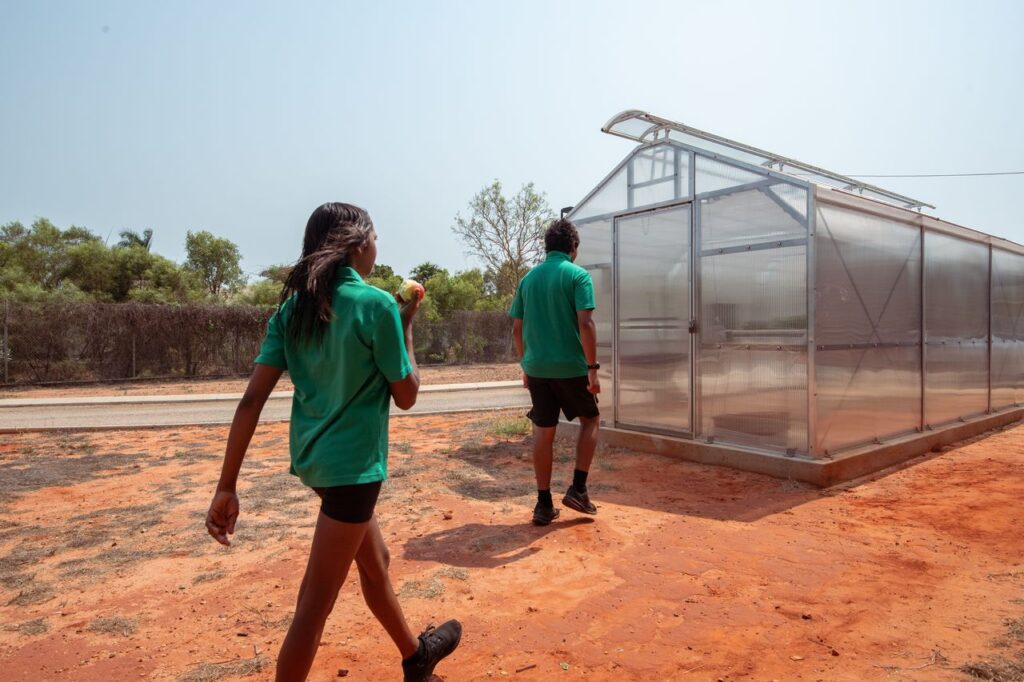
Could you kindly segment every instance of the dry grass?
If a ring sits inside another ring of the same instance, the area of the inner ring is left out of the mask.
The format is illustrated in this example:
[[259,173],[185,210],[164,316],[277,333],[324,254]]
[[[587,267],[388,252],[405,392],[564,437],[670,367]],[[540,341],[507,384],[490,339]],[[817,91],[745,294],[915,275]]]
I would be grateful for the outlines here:
[[237,661],[215,662],[208,662],[199,664],[181,678],[181,682],[213,682],[229,676],[248,676],[262,671],[268,664],[267,659],[262,655],[257,655],[251,659],[245,659]]
[[968,680],[985,680],[993,682],[1021,682],[1024,678],[1024,657],[1019,657],[1015,660],[999,658],[993,660],[969,663],[962,666],[959,670],[968,675]]
[[240,493],[247,502],[246,511],[259,512],[286,512],[290,508],[295,508],[301,506],[313,506],[315,501],[315,495],[299,483],[298,479],[290,474],[283,467],[273,473],[250,477],[248,487]]
[[501,417],[494,420],[490,427],[490,431],[495,435],[501,437],[522,437],[530,434],[532,430],[532,425],[529,419],[522,417]]
[[1024,678],[1024,643],[1024,617],[1014,619],[1007,619],[1005,623],[1007,630],[1003,637],[995,642],[996,646],[1003,648],[1016,648],[1015,652],[1009,657],[999,656],[986,660],[970,662],[961,667],[960,671],[968,675],[969,680],[986,680],[994,682],[1021,682]]
[[111,635],[120,635],[124,637],[128,637],[136,632],[137,628],[137,620],[119,616],[103,617],[95,619],[86,629],[90,632]]
[[435,577],[440,577],[449,578],[462,581],[468,580],[469,574],[466,570],[453,566],[448,566],[439,570],[435,573]]
[[432,577],[428,580],[422,581],[409,581],[405,582],[399,591],[398,596],[404,598],[414,598],[435,599],[441,596],[444,591],[444,584],[436,577]]
[[21,495],[54,486],[68,486],[88,481],[129,467],[140,459],[140,455],[133,453],[95,453],[93,447],[76,440],[62,441],[51,447],[47,447],[45,442],[40,449],[61,453],[59,457],[35,457],[23,450],[18,457],[0,461],[0,504],[8,504]]
[[196,575],[192,580],[193,585],[219,580],[227,574],[222,570],[216,570]]
[[18,594],[6,603],[7,606],[26,606],[44,603],[54,598],[55,594],[51,585],[47,583],[37,582],[31,582],[31,584],[20,590]]
[[40,618],[20,623],[20,624],[8,626],[5,629],[18,632],[20,634],[27,636],[35,636],[43,634],[49,631],[50,627],[46,620]]
[[1006,621],[1007,629],[1006,637],[1010,642],[1024,644],[1024,617],[1016,619],[1010,619]]

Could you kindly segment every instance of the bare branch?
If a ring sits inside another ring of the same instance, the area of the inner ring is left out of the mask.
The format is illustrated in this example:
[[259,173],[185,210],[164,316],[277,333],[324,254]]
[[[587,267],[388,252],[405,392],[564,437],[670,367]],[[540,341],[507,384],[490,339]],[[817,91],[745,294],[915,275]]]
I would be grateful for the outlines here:
[[496,180],[475,195],[469,203],[470,215],[468,219],[457,213],[451,230],[461,238],[467,249],[467,254],[474,256],[486,264],[488,271],[494,275],[500,294],[513,294],[519,279],[528,267],[540,260],[543,254],[543,231],[545,223],[554,217],[543,193],[537,194],[532,183],[524,184],[519,192],[509,199],[503,195],[501,183]]

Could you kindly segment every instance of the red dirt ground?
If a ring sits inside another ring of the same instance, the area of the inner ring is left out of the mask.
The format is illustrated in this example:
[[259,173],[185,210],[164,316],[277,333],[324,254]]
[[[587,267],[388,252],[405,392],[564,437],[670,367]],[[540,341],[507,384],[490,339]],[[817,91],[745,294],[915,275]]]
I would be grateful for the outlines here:
[[[0,399],[65,397],[78,396],[165,395],[216,393],[242,393],[249,379],[242,378],[123,382],[116,383],[33,387],[29,386],[0,389]],[[429,385],[514,380],[522,376],[519,365],[512,363],[438,366],[423,366],[419,368],[422,384]],[[277,390],[292,390],[289,378],[285,374],[280,381]]]
[[[392,552],[392,575],[413,628],[457,616],[466,626],[462,645],[437,671],[447,680],[953,680],[969,678],[959,667],[971,662],[1015,658],[1024,648],[1024,430],[1011,429],[914,461],[913,466],[824,492],[788,481],[616,449],[601,449],[591,477],[591,491],[601,511],[591,520],[564,509],[562,519],[545,528],[531,527],[532,477],[522,419],[492,414],[394,418],[390,475],[377,511]],[[0,445],[0,676],[7,680],[156,680],[273,679],[272,664],[291,615],[316,512],[315,498],[287,474],[287,424],[260,426],[241,479],[242,513],[232,548],[222,548],[206,535],[202,521],[219,465],[225,428],[12,436]],[[397,654],[362,602],[354,573],[342,591],[310,679],[376,680],[399,679]],[[555,488],[566,485],[572,470],[570,449],[559,445]]]

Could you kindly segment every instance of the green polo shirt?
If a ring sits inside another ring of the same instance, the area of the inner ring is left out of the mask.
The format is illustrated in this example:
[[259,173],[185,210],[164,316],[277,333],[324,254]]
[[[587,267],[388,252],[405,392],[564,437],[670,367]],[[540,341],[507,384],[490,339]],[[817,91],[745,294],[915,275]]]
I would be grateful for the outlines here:
[[518,287],[509,312],[510,317],[523,320],[524,355],[521,365],[526,375],[541,378],[569,378],[587,375],[587,365],[582,346],[577,315],[577,311],[595,308],[592,278],[586,270],[572,263],[568,254],[560,251],[550,251],[543,262],[525,275]]
[[285,302],[271,318],[256,363],[288,370],[294,387],[290,427],[291,471],[307,486],[324,487],[375,482],[386,479],[390,393],[389,383],[405,378],[412,370],[405,346],[399,311],[393,296],[364,282],[353,268],[344,267],[339,270],[332,301],[334,318],[319,345],[314,341],[295,342],[287,332],[287,323],[294,308],[294,297]]

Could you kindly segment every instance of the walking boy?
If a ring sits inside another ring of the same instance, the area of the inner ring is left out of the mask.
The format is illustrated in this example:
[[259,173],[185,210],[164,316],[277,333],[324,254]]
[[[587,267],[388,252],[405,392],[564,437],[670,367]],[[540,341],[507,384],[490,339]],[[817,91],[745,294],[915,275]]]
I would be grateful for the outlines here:
[[591,316],[595,307],[592,278],[588,272],[574,263],[580,241],[576,227],[564,218],[553,221],[544,234],[547,258],[523,277],[517,289],[509,314],[514,320],[513,329],[516,352],[521,359],[524,385],[531,392],[532,408],[528,415],[533,423],[533,459],[539,497],[532,517],[535,525],[546,525],[559,516],[560,510],[554,507],[550,489],[554,440],[560,410],[569,421],[579,417],[580,424],[574,480],[562,500],[564,505],[582,513],[596,514],[598,508],[590,501],[586,485],[597,442],[599,418],[596,396],[600,391],[596,353],[596,327]]

